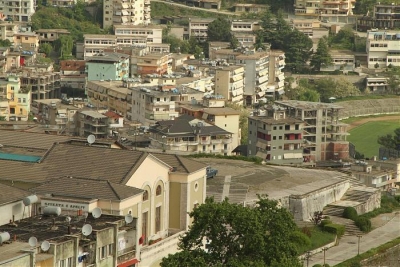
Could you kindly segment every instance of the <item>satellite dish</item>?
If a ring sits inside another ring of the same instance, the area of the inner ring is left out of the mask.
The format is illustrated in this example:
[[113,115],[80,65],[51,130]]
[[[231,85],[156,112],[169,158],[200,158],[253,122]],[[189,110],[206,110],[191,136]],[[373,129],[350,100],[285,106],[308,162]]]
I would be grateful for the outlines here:
[[48,251],[50,247],[50,243],[47,241],[43,241],[41,245],[41,249],[44,251]]
[[69,223],[70,221],[71,223],[71,217],[67,216],[65,219],[65,221]]
[[101,208],[97,207],[94,209],[93,208],[92,215],[95,219],[99,218],[102,214],[102,212]]
[[125,222],[129,224],[130,223],[133,221],[133,218],[131,214],[127,214],[125,217]]
[[37,243],[37,238],[35,237],[30,237],[28,241],[29,245],[32,247],[36,247]]
[[91,234],[92,232],[92,226],[89,224],[85,224],[82,228],[82,234],[85,236],[87,236]]
[[90,135],[87,137],[87,141],[89,144],[93,144],[94,143],[96,138],[95,137],[94,135]]

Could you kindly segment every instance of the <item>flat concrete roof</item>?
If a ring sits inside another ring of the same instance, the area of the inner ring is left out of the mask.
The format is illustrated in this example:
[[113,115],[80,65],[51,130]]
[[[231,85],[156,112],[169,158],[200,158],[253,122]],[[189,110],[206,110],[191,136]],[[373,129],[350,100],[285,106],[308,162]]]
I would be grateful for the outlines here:
[[0,264],[7,261],[8,260],[22,256],[25,254],[29,254],[29,252],[24,252],[20,250],[28,250],[30,249],[30,245],[26,242],[20,242],[16,241],[18,242],[12,242],[9,244],[3,244],[0,248]]
[[89,110],[84,110],[86,111],[80,111],[80,113],[91,117],[101,119],[106,118],[108,117],[98,112]]

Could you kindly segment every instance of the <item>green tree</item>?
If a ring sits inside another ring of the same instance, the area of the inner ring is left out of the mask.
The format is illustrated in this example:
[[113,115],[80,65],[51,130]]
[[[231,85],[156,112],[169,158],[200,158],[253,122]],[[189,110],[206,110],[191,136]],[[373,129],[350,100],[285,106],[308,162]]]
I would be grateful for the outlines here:
[[397,94],[400,93],[400,79],[399,81],[400,73],[400,67],[396,66],[393,66],[389,65],[387,74],[388,76],[388,89],[390,90],[390,94],[391,93]]
[[344,49],[353,50],[355,46],[354,44],[355,40],[353,30],[350,28],[343,28],[335,35],[331,36],[330,41],[331,48],[332,47],[338,49]]
[[296,99],[301,101],[305,101],[318,102],[320,99],[320,94],[316,91],[312,89],[306,89],[299,93],[299,94],[297,98]]
[[[286,209],[278,207],[278,202],[260,197],[256,205],[252,208],[241,205],[229,203],[227,199],[220,203],[216,203],[213,199],[207,198],[204,204],[193,210],[190,214],[193,222],[189,230],[180,240],[179,247],[181,251],[162,260],[161,266],[188,266],[179,264],[179,262],[193,262],[196,258],[196,262],[204,262],[198,258],[203,258],[207,265],[195,265],[200,266],[276,266],[300,267],[301,265],[297,258],[298,254],[296,248],[291,239],[296,230],[296,226],[291,215]],[[203,248],[203,240],[207,240],[206,253]]]
[[400,128],[398,128],[394,130],[394,134],[388,134],[384,136],[379,136],[377,140],[378,144],[379,144],[386,148],[394,149],[400,151]]
[[301,32],[296,29],[287,34],[284,40],[283,49],[285,53],[286,60],[285,61],[287,69],[293,71],[299,71],[303,69],[307,62],[311,54],[312,42],[310,38]]
[[329,55],[329,50],[327,42],[325,38],[321,38],[318,43],[316,53],[313,54],[311,58],[310,64],[311,68],[315,71],[320,71],[321,67],[326,67],[332,64],[332,58],[330,54]]
[[48,58],[53,50],[52,44],[51,46],[49,43],[42,43],[44,44],[40,44],[39,51],[42,53],[46,54],[46,55]]
[[72,56],[73,45],[74,43],[72,37],[68,35],[61,35],[54,43],[54,47],[56,52],[59,53],[60,57],[62,60],[71,58]]
[[230,41],[229,39],[230,45],[229,47],[232,49],[236,49],[238,47],[239,43],[238,39],[231,33],[230,36]]
[[231,31],[230,29],[231,25],[229,21],[227,19],[219,17],[219,18],[215,19],[213,22],[209,23],[207,32],[208,40],[211,41],[218,41],[229,42],[231,39]]
[[351,82],[344,78],[340,79],[326,78],[322,78],[324,79],[319,79],[315,81],[313,88],[320,94],[321,102],[329,102],[329,97],[341,98],[349,96],[355,96],[360,94],[359,89],[354,86]]
[[3,40],[0,40],[0,47],[10,47],[11,46],[11,42],[7,39]]

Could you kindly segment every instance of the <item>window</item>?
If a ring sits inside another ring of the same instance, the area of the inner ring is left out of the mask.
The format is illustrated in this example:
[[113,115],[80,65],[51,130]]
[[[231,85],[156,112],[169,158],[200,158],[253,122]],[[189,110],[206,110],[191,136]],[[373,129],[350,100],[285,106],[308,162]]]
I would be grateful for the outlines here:
[[26,104],[26,98],[22,98],[24,104],[25,102]]
[[156,196],[157,196],[161,195],[162,189],[161,185],[158,185],[156,189]]
[[141,200],[146,201],[147,201],[149,197],[147,189],[143,194],[143,199]]
[[161,206],[157,207],[156,206],[155,227],[155,232],[159,232],[161,229]]
[[99,248],[99,255],[100,259],[104,259],[107,255],[107,246],[102,246],[104,247]]
[[59,267],[66,267],[66,260],[60,260],[58,266]]
[[108,255],[113,255],[113,244],[109,244],[108,247]]
[[21,98],[18,98],[18,103],[21,103]]
[[71,257],[67,259],[67,265],[65,266],[69,267],[73,267],[74,266],[73,263],[73,258]]
[[273,136],[273,140],[276,140],[276,136]]
[[282,136],[279,136],[279,140],[282,140]]

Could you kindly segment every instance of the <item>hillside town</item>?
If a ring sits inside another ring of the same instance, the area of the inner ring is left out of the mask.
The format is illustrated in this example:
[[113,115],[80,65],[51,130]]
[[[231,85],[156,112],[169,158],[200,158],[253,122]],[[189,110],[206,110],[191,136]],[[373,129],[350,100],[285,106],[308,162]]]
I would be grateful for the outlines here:
[[359,0],[250,0],[242,1],[220,0],[7,0],[0,3],[0,241],[0,267],[145,267],[224,266],[309,267],[400,266],[400,78],[400,3]]

